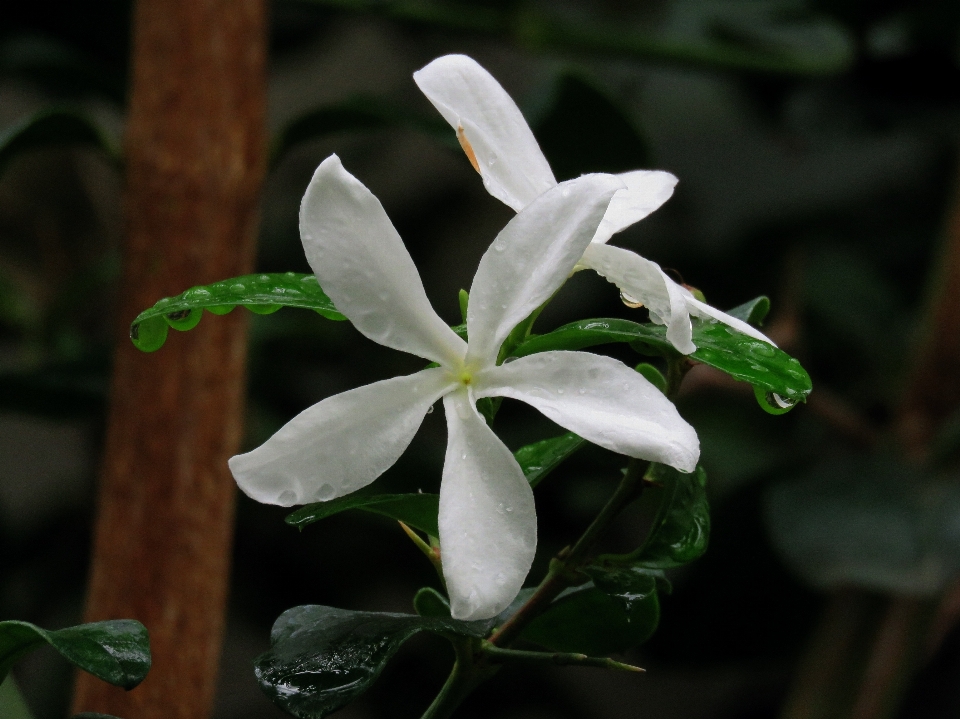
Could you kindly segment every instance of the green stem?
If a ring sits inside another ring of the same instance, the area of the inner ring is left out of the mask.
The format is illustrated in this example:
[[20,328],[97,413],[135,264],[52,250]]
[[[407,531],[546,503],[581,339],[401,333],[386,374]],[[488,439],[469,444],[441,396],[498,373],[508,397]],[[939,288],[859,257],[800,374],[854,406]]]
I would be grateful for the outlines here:
[[495,646],[505,646],[515,640],[531,621],[535,618],[565,589],[585,581],[579,571],[587,553],[599,537],[626,506],[638,497],[643,488],[643,478],[649,463],[631,458],[620,484],[607,503],[573,547],[562,550],[551,563],[548,573],[531,598],[491,636],[489,642]]
[[462,702],[477,686],[498,671],[499,667],[477,663],[473,649],[473,641],[463,637],[454,637],[452,641],[456,654],[456,658],[451,673],[435,699],[420,719],[448,719]]
[[547,652],[506,649],[499,647],[488,642],[484,642],[481,651],[495,661],[499,662],[514,661],[540,664],[545,663],[563,666],[585,666],[637,673],[646,671],[639,667],[623,663],[604,657],[593,657],[579,653]]

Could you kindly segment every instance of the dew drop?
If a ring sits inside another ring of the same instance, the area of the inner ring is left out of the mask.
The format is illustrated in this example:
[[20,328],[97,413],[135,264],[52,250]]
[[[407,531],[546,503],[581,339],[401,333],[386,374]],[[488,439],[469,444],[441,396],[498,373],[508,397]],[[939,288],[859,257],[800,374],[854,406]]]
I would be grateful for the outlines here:
[[578,391],[580,395],[584,395],[586,393],[586,389],[582,387],[581,386]]
[[465,452],[461,454],[461,458],[462,460],[466,460],[467,458],[467,452],[466,454]]
[[561,395],[565,393],[565,392],[564,388],[560,387],[556,389],[557,394]]
[[627,293],[621,289],[620,296],[621,301],[624,305],[630,308],[643,308],[643,303],[638,300]]
[[432,414],[434,411],[434,406],[432,405],[428,407],[426,414]]
[[795,401],[785,398],[778,394],[772,392],[768,394],[767,399],[776,406],[782,409],[788,409],[793,407],[796,403]]
[[506,244],[502,242],[496,242],[493,246],[494,250],[499,253],[503,252],[506,248]]
[[241,283],[235,283],[230,286],[230,290],[236,292],[241,292],[245,290],[246,286]]
[[316,493],[316,496],[319,501],[327,501],[331,499],[335,496],[336,492],[333,486],[328,483],[321,484]]
[[495,581],[498,586],[502,586],[506,583],[507,579],[506,575],[501,572],[496,575]]
[[291,490],[284,490],[279,495],[277,499],[279,506],[290,506],[296,503],[297,499],[297,496],[295,492]]

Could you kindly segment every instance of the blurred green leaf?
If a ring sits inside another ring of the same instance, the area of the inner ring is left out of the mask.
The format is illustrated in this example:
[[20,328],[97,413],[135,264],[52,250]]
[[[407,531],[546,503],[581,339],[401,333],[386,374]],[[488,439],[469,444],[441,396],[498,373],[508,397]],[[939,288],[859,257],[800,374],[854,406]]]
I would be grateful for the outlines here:
[[86,116],[76,111],[64,109],[54,109],[41,111],[0,133],[0,176],[6,170],[11,161],[23,153],[43,148],[70,145],[86,146],[101,149],[110,160],[119,164],[120,160],[120,148]]
[[693,32],[664,31],[661,27],[642,28],[633,23],[593,19],[581,16],[569,19],[545,6],[523,4],[507,9],[461,3],[418,0],[299,0],[304,3],[358,12],[372,12],[398,20],[442,28],[487,34],[510,39],[522,47],[540,51],[575,51],[671,63],[710,69],[737,70],[776,75],[799,76],[834,75],[847,69],[855,59],[853,42],[843,28],[826,16],[803,13],[797,7],[785,13],[781,3],[746,3],[760,10],[746,17],[722,10],[727,3],[688,3],[689,8],[703,17],[679,24],[685,27],[696,26]]
[[239,304],[258,314],[268,314],[285,307],[312,309],[328,319],[339,321],[347,319],[335,307],[318,283],[314,274],[285,273],[248,275],[220,281],[209,285],[191,288],[176,297],[160,299],[152,308],[140,313],[130,325],[130,338],[141,351],[151,352],[161,348],[166,339],[168,326],[185,332],[199,324],[204,308],[216,315],[226,314]]
[[357,612],[322,606],[310,605],[290,609],[279,617],[271,633],[271,649],[254,660],[255,672],[261,688],[274,703],[299,719],[320,719],[343,707],[369,689],[390,659],[404,642],[419,632],[428,631],[444,635],[483,637],[489,629],[489,622],[463,622],[447,618],[385,613]]
[[529,483],[534,487],[567,458],[584,445],[587,441],[573,433],[569,432],[557,437],[527,445],[517,450],[514,454]]
[[32,715],[29,710],[12,677],[8,675],[0,684],[0,716],[4,719],[33,719]]
[[[720,323],[697,321],[693,325],[693,341],[698,349],[688,357],[694,360],[711,366],[764,391],[774,393],[792,403],[804,400],[813,388],[810,378],[798,361],[772,345],[742,334]],[[660,325],[642,324],[615,318],[600,318],[579,321],[565,325],[547,334],[532,336],[518,347],[513,354],[519,357],[550,350],[576,350],[609,343],[629,343],[639,352],[671,358],[679,356],[666,337],[666,328]]]
[[558,180],[565,180],[590,172],[621,172],[651,166],[651,158],[645,141],[629,116],[607,96],[584,79],[572,74],[563,74],[558,80],[552,94],[548,112],[535,124],[534,133]]
[[289,123],[274,140],[271,151],[271,166],[276,166],[291,149],[302,143],[317,140],[337,132],[369,130],[390,127],[406,127],[431,135],[452,146],[456,145],[447,123],[438,117],[422,115],[408,110],[384,98],[366,97],[353,97],[343,102],[315,109],[302,115]]
[[286,517],[286,523],[301,529],[312,523],[349,509],[359,509],[398,520],[433,537],[439,536],[437,523],[439,496],[435,494],[412,493],[407,494],[369,495],[354,493],[333,500],[306,505]]
[[151,660],[147,630],[142,624],[133,620],[113,620],[86,624],[53,631],[47,631],[26,622],[14,621],[0,622],[0,677],[5,677],[15,662],[27,653],[48,643],[74,665],[109,683],[130,690],[143,681],[151,665]]
[[659,601],[655,590],[631,603],[628,611],[622,598],[614,598],[590,582],[579,587],[566,590],[539,616],[530,623],[520,637],[555,651],[584,653],[590,655],[606,655],[627,650],[644,642],[654,633],[659,620]]
[[856,455],[824,461],[800,477],[770,486],[764,499],[764,519],[775,547],[792,569],[815,587],[827,589],[853,585],[886,592],[935,596],[955,580],[960,570],[960,490],[955,475],[925,475],[920,468],[891,456]]
[[78,714],[72,716],[71,719],[119,719],[112,715],[108,715],[99,713],[87,712],[82,713]]
[[[52,95],[91,96],[110,99],[119,105],[124,102],[127,82],[123,68],[97,62],[67,44],[48,35],[30,35],[17,33],[0,40],[0,75],[16,77],[38,85]],[[87,6],[84,11],[89,13],[91,8]]]

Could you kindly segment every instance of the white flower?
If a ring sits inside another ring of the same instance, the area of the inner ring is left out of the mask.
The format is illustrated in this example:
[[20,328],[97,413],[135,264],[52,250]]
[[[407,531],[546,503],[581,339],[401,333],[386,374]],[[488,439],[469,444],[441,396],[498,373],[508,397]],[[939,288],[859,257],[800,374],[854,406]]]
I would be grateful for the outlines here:
[[379,343],[436,362],[441,366],[359,387],[324,400],[300,413],[259,448],[230,460],[230,468],[241,489],[257,501],[285,506],[333,499],[362,488],[392,466],[411,441],[429,408],[442,397],[449,430],[440,494],[439,526],[444,575],[455,619],[494,617],[516,597],[533,559],[536,545],[536,519],[532,491],[514,457],[475,409],[476,399],[493,396],[512,397],[530,404],[557,423],[599,445],[623,454],[663,462],[684,471],[693,471],[700,451],[696,434],[666,398],[640,374],[610,358],[582,352],[544,352],[497,366],[497,353],[508,332],[562,286],[593,235],[611,198],[623,184],[612,175],[588,175],[546,191],[508,223],[482,258],[471,288],[467,322],[469,346],[432,309],[410,256],[378,200],[332,156],[320,164],[303,198],[300,217],[301,235],[307,258],[325,291],[362,334]]
[[[461,55],[449,55],[438,58],[414,74],[414,79],[422,91],[456,132],[460,143],[490,194],[519,212],[541,194],[557,185],[549,165],[519,109],[506,92],[488,72],[471,58]],[[611,236],[649,215],[671,197],[678,178],[666,171],[635,171],[618,175],[626,187],[616,192],[592,240],[579,262],[579,268],[590,268],[618,286],[627,299],[631,298],[647,307],[654,322],[667,325],[667,337],[678,351],[687,354],[695,351],[690,315],[718,320],[754,338],[773,344],[771,340],[748,324],[696,299],[689,291],[672,280],[654,263],[634,253],[606,244]]]

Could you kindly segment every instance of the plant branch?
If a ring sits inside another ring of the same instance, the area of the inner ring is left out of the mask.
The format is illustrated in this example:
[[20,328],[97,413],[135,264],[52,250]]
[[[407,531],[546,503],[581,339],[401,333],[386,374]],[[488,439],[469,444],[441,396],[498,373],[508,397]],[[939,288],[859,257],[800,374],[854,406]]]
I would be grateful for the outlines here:
[[544,663],[563,666],[584,666],[636,673],[646,672],[643,668],[623,663],[604,657],[591,657],[587,655],[578,653],[527,651],[501,648],[489,642],[484,642],[481,651],[495,661],[500,662],[512,661],[542,664]]
[[495,646],[504,646],[515,640],[531,621],[536,617],[566,588],[583,582],[584,578],[578,573],[587,553],[599,537],[626,506],[636,499],[643,490],[643,478],[649,463],[632,458],[617,489],[572,548],[564,548],[551,563],[548,573],[532,597],[501,627],[491,636],[489,642]]
[[420,719],[448,719],[462,702],[473,690],[477,685],[489,678],[499,670],[499,666],[477,663],[474,651],[474,641],[464,637],[451,638],[456,654],[454,665],[448,678],[438,694]]

